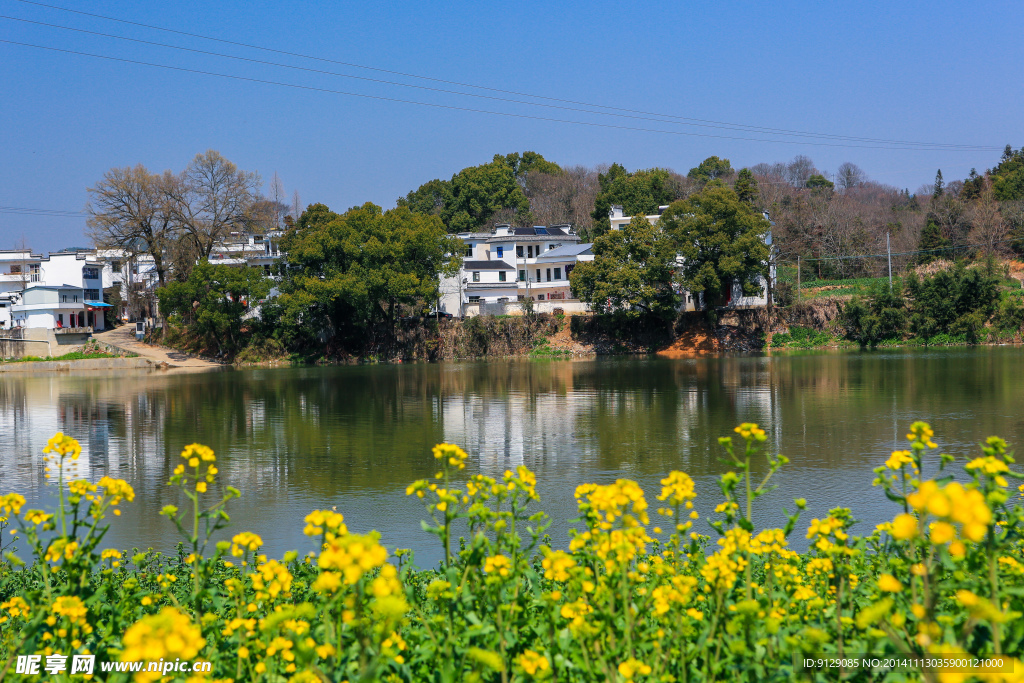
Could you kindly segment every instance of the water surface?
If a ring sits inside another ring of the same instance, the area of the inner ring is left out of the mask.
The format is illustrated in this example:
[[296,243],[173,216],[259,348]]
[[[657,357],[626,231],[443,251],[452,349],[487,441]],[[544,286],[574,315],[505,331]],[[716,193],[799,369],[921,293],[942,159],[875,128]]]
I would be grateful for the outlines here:
[[420,531],[421,507],[403,494],[407,483],[434,473],[430,447],[442,440],[462,445],[472,455],[468,471],[497,475],[522,463],[536,471],[544,507],[556,522],[550,531],[556,542],[565,543],[568,520],[575,516],[574,487],[586,481],[607,482],[624,477],[641,481],[653,501],[660,479],[671,469],[685,470],[698,482],[698,509],[705,518],[720,500],[714,478],[726,469],[716,440],[741,422],[758,422],[768,431],[770,448],[792,459],[777,479],[778,489],[759,502],[758,524],[782,524],[781,508],[802,496],[810,503],[806,522],[836,506],[852,507],[864,533],[895,510],[871,484],[872,469],[903,444],[907,426],[916,419],[931,421],[942,449],[962,457],[978,452],[976,443],[995,433],[1016,444],[1024,434],[1024,353],[1014,346],[942,350],[900,350],[679,360],[627,359],[242,370],[199,374],[96,373],[0,376],[0,492],[20,491],[34,503],[46,498],[40,450],[58,429],[79,439],[84,449],[77,472],[94,481],[107,474],[129,480],[138,495],[108,536],[108,545],[169,548],[176,541],[170,523],[156,514],[163,505],[183,502],[166,483],[184,445],[197,440],[217,451],[221,482],[241,488],[244,498],[232,503],[233,531],[257,530],[271,554],[310,547],[302,533],[302,518],[310,509],[337,506],[354,531],[380,530],[386,545],[415,548],[420,565],[437,560],[436,539]]

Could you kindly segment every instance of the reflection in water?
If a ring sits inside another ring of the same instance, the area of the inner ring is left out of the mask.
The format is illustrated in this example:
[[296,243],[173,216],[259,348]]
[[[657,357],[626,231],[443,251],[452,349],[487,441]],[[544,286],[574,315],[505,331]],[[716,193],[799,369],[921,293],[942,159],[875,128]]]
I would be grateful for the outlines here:
[[781,523],[781,508],[795,497],[806,497],[815,517],[838,505],[853,507],[855,516],[872,525],[892,513],[888,503],[870,485],[873,468],[902,443],[906,427],[915,419],[931,420],[945,450],[963,457],[990,433],[1016,442],[1024,431],[1024,359],[1017,348],[972,349],[681,360],[625,359],[577,362],[522,362],[256,370],[182,375],[128,373],[0,377],[0,491],[18,490],[36,502],[44,497],[41,450],[50,434],[62,430],[80,440],[84,449],[76,473],[94,481],[107,474],[129,480],[138,497],[107,539],[117,546],[171,546],[170,524],[155,514],[163,505],[183,503],[166,483],[184,445],[197,440],[216,449],[221,483],[240,487],[244,498],[232,503],[233,531],[259,530],[271,553],[307,547],[300,519],[312,508],[338,506],[354,530],[379,529],[386,543],[418,549],[421,565],[437,558],[431,538],[419,531],[420,507],[403,495],[407,483],[433,474],[430,446],[442,441],[462,444],[471,455],[471,469],[495,476],[522,463],[537,472],[544,507],[557,522],[550,533],[560,543],[575,512],[574,489],[578,483],[627,477],[639,480],[653,497],[660,478],[672,468],[687,471],[698,483],[698,508],[705,517],[718,500],[714,477],[723,471],[717,439],[742,421],[759,422],[769,431],[771,448],[791,456],[774,492],[761,503],[761,525]]

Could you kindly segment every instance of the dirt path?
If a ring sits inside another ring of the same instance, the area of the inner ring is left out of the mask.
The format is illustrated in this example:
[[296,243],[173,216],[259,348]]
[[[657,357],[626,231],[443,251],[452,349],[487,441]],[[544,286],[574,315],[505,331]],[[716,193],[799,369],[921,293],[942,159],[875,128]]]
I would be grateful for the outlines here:
[[716,336],[705,327],[692,327],[684,331],[673,343],[657,352],[658,356],[668,358],[685,358],[716,354],[722,352],[723,348]]
[[134,325],[123,325],[123,326],[102,332],[94,333],[93,338],[100,342],[135,354],[158,363],[166,363],[168,367],[177,368],[200,369],[219,369],[225,367],[223,364],[195,357],[170,348],[142,343],[136,340]]

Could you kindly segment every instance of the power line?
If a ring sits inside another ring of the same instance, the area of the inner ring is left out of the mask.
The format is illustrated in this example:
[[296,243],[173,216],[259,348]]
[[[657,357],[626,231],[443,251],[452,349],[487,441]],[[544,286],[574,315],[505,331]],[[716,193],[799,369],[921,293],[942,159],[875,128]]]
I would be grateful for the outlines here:
[[[271,66],[394,86],[418,89],[433,92],[485,99],[495,101],[606,116],[650,121],[669,124],[748,132],[744,128],[698,123],[683,122],[639,115],[618,113],[513,99],[405,83],[317,69],[186,47],[72,27],[4,15],[0,15],[0,19],[10,20],[119,40],[257,64]],[[996,148],[943,145],[928,147],[922,146],[921,150],[934,151],[991,151]],[[809,137],[813,138],[832,137],[806,133],[780,133],[771,134],[795,137]],[[913,143],[923,145],[930,143]],[[849,138],[854,141],[858,138]]]
[[538,116],[526,114],[480,109],[344,91],[305,85],[228,74],[130,59],[8,40],[0,39],[1,43],[138,65],[262,84],[383,101],[408,104],[443,109],[531,120],[640,132],[645,132],[684,136],[768,143],[848,148],[879,149],[910,151],[924,151],[916,147],[896,147],[877,145],[864,145],[741,137],[684,131],[666,130]]
[[82,212],[66,211],[54,209],[43,209],[23,207],[5,206],[0,206],[0,213],[6,214],[27,215],[55,217],[60,217],[75,218],[86,217],[89,215]]
[[[857,142],[868,142],[889,145],[909,145],[913,148],[941,148],[950,151],[1000,151],[1002,147],[966,145],[883,139],[810,132],[748,125],[703,119],[624,108],[540,95],[425,76],[353,63],[224,39],[72,9],[29,0],[16,0],[22,3],[164,32],[284,55],[434,82],[549,101],[641,115],[673,119],[683,122],[692,122],[685,125],[702,125],[754,133],[790,135]],[[476,96],[469,93],[456,93],[468,96]],[[886,147],[868,147],[881,149]],[[406,84],[395,84],[416,87]]]

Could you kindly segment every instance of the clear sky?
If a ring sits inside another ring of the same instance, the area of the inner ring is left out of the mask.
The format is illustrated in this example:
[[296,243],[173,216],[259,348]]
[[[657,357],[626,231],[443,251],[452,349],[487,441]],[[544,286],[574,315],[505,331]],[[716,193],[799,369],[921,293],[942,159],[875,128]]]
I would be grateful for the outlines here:
[[[829,135],[998,148],[1023,145],[1024,3],[900,2],[570,2],[301,2],[44,0],[64,8],[356,65],[565,100],[680,117]],[[322,202],[338,211],[370,200],[387,208],[420,183],[490,160],[495,153],[534,150],[563,165],[620,162],[630,170],[660,166],[684,172],[712,153],[729,158],[735,167],[808,155],[826,172],[852,160],[874,179],[914,190],[942,168],[947,181],[995,165],[1000,151],[913,148],[832,138],[781,137],[760,132],[680,125],[680,120],[616,117],[449,94],[189,52],[2,18],[0,40],[309,87],[305,90],[0,43],[0,206],[78,212],[87,202],[86,189],[111,167],[143,164],[153,171],[181,170],[196,153],[212,148],[267,180],[277,171],[289,196],[297,189],[304,203]],[[205,40],[11,0],[0,0],[0,15],[323,71],[576,108],[587,107],[469,88]],[[23,238],[38,252],[86,244],[81,216],[25,215],[0,207],[0,248],[11,248]],[[736,140],[518,118],[344,95],[325,90],[613,126],[747,138]]]

